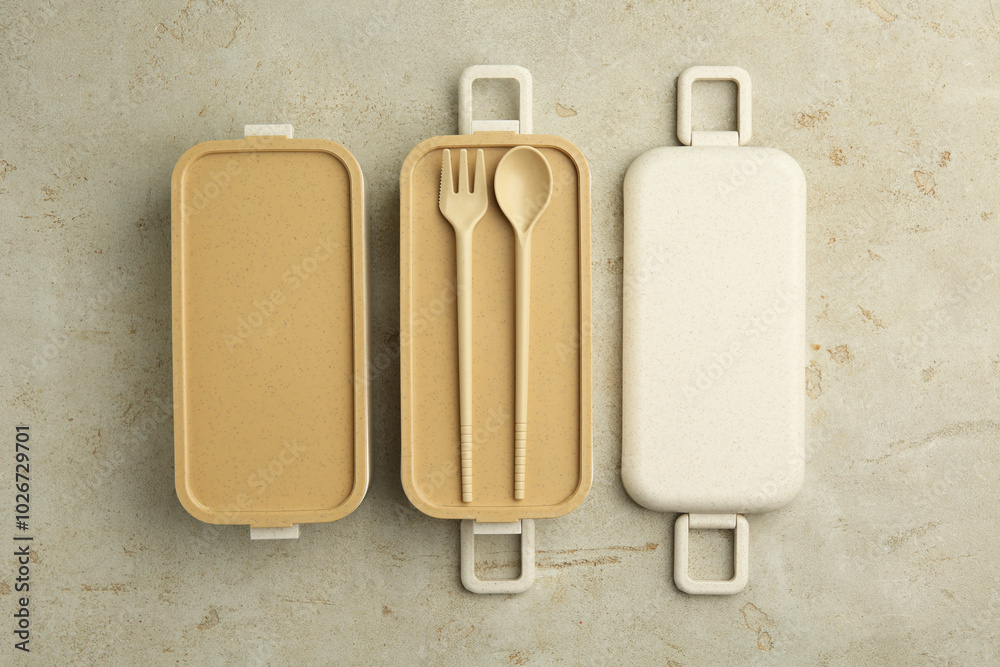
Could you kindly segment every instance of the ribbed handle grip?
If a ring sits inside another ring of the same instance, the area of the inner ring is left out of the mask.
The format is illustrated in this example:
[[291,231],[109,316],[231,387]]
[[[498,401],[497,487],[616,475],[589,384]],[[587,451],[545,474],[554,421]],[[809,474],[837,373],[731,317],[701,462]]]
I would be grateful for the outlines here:
[[526,439],[527,423],[515,423],[515,430],[514,474],[514,494],[515,500],[524,500],[526,460]]
[[461,425],[460,430],[461,452],[461,468],[462,500],[467,503],[472,502],[473,498],[472,465],[472,448],[473,438],[471,425]]

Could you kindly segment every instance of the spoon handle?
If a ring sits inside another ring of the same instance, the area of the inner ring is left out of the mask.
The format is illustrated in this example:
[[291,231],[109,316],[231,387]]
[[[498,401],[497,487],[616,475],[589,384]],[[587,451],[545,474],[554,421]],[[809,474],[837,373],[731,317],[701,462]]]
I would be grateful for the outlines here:
[[458,348],[459,354],[459,392],[462,501],[466,503],[473,502],[472,442],[473,438],[472,368],[472,230],[456,230],[457,270]]
[[528,405],[529,351],[530,282],[531,236],[530,231],[518,235],[515,252],[515,263],[516,267],[515,286],[516,331],[515,342],[515,410],[514,495],[515,500],[523,500],[525,490]]

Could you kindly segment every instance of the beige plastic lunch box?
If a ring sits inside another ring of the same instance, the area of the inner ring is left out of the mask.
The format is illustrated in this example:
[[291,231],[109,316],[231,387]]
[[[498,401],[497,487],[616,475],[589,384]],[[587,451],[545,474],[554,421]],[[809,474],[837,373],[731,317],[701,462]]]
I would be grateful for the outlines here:
[[[627,172],[624,187],[623,481],[632,499],[651,510],[682,513],[675,522],[674,581],[681,590],[694,594],[732,594],[743,590],[749,579],[749,525],[744,514],[772,511],[791,501],[803,483],[804,467],[806,181],[797,162],[777,149],[745,147],[751,136],[750,77],[738,67],[691,67],[678,78],[677,134],[682,146],[652,149],[635,160]],[[738,87],[737,132],[692,131],[691,86],[700,79],[735,81]],[[734,576],[726,581],[695,580],[688,574],[688,534],[693,529],[735,529]]]
[[[459,135],[431,138],[413,148],[401,171],[401,336],[402,482],[408,498],[422,512],[436,518],[461,519],[461,570],[464,587],[475,593],[516,593],[529,589],[534,579],[534,519],[560,517],[583,503],[592,481],[591,396],[590,172],[580,150],[560,137],[531,134],[531,76],[523,67],[481,66],[465,69],[459,85]],[[521,576],[515,580],[481,580],[475,575],[474,535],[486,533],[521,534]],[[516,121],[472,121],[472,82],[479,78],[512,78],[520,84],[520,118]]]
[[176,492],[184,507],[196,518],[212,524],[249,524],[253,539],[299,537],[299,524],[335,521],[356,509],[366,492],[369,474],[366,341],[364,182],[359,164],[345,148],[328,140],[293,139],[291,126],[247,126],[244,139],[199,143],[180,157],[172,176],[172,261],[175,459]]

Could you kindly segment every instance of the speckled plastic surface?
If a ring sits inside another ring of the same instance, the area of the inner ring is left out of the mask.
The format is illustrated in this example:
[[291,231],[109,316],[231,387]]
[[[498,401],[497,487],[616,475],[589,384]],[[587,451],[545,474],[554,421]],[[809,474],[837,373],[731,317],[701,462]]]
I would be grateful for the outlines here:
[[[640,504],[659,511],[704,512],[765,512],[782,506],[794,496],[802,482],[804,459],[804,407],[805,181],[797,164],[783,152],[766,148],[694,147],[656,148],[635,160],[625,180],[625,275],[623,389],[623,480],[631,496]],[[756,173],[741,187],[718,191],[719,177],[744,164],[755,165]]]
[[[678,79],[678,138],[688,146],[656,148],[642,155],[629,166],[624,185],[623,425],[622,479],[631,498],[651,510],[683,513],[676,524],[674,580],[687,593],[727,595],[741,592],[748,582],[748,522],[738,514],[773,511],[789,502],[803,485],[805,457],[805,279],[806,183],[801,169],[794,159],[777,149],[745,147],[750,138],[750,78],[738,67],[691,67]],[[706,581],[692,579],[687,572],[688,528],[735,529],[734,574],[730,580]],[[739,85],[737,131],[691,131],[691,88],[695,79],[733,80]]]
[[[590,301],[590,173],[584,156],[567,140],[547,135],[522,135],[510,132],[480,132],[470,135],[436,137],[420,143],[407,157],[401,175],[401,261],[402,481],[409,500],[421,511],[434,517],[499,522],[562,516],[579,505],[588,493],[592,477]],[[498,206],[492,189],[497,163],[512,147],[531,145],[544,154],[553,171],[554,189],[551,200],[533,233],[529,387],[529,435],[524,500],[514,499],[515,243],[513,228]],[[471,170],[476,149],[483,148],[490,193],[490,207],[476,228],[473,244],[473,475],[475,490],[473,502],[462,502],[460,464],[458,358],[455,281],[456,247],[454,230],[439,210],[438,195],[443,149],[469,149]]]
[[274,528],[339,519],[359,506],[368,483],[364,261],[364,188],[359,164],[344,147],[329,141],[292,139],[276,136],[253,136],[237,141],[211,141],[192,147],[178,161],[172,180],[173,333],[176,489],[183,506],[197,519],[216,524],[247,524],[255,528]]

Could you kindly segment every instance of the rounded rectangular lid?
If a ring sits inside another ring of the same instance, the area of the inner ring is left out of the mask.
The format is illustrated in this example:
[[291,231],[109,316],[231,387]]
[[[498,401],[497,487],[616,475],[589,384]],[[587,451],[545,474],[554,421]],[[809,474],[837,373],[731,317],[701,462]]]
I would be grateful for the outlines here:
[[364,266],[364,192],[360,167],[348,151],[334,142],[253,135],[238,141],[213,141],[194,146],[179,160],[172,178],[172,264],[176,490],[189,513],[206,522],[271,527],[336,520],[353,510],[364,496],[368,480]]

